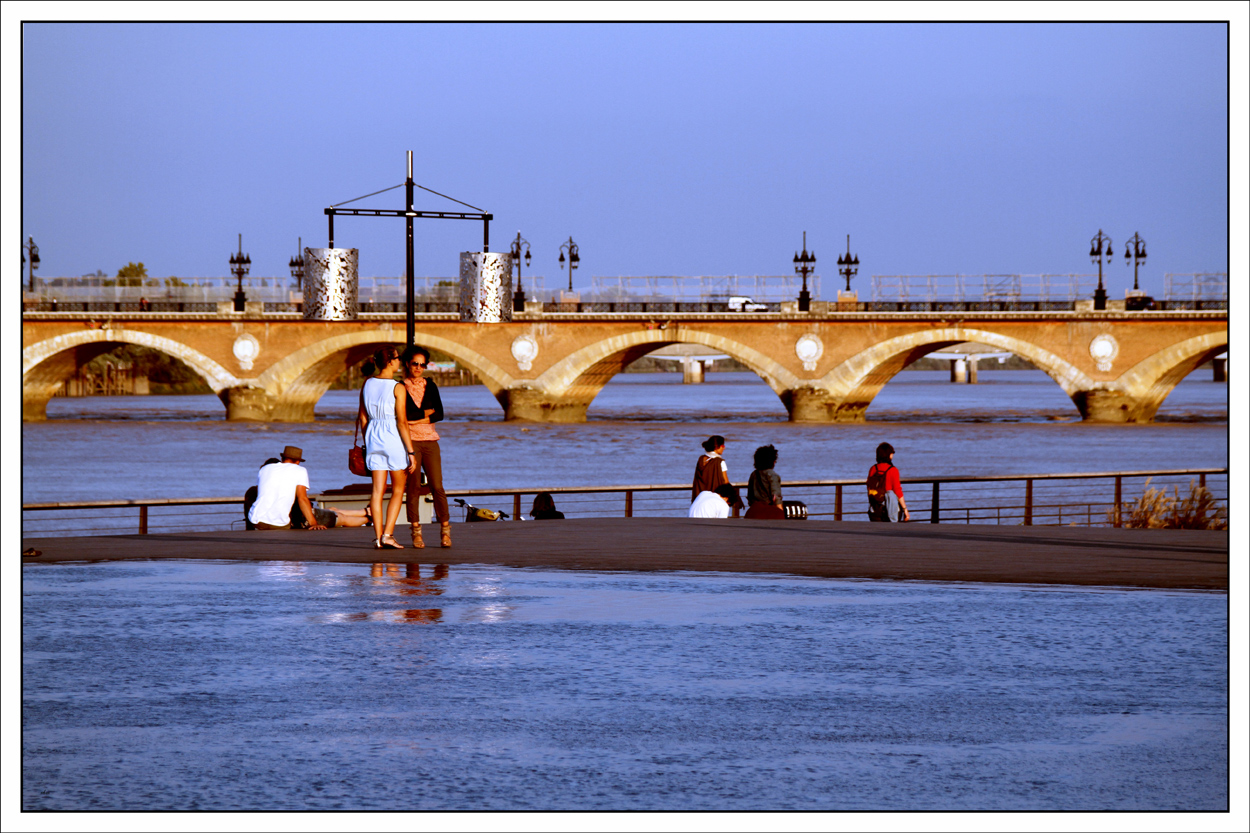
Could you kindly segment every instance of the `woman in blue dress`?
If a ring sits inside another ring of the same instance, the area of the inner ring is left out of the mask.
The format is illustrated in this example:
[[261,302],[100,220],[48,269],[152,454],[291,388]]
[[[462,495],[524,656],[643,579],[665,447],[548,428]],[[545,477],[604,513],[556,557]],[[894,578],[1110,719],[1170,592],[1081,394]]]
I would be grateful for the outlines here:
[[403,383],[395,381],[393,377],[401,368],[399,353],[394,346],[387,345],[376,351],[371,360],[378,374],[367,379],[361,389],[358,422],[364,433],[367,466],[372,476],[371,512],[376,526],[378,519],[383,518],[382,505],[388,473],[391,479],[391,497],[387,505],[381,533],[375,539],[374,548],[403,549],[392,537],[404,497],[407,475],[415,469],[415,459],[409,438],[404,397],[406,393]]

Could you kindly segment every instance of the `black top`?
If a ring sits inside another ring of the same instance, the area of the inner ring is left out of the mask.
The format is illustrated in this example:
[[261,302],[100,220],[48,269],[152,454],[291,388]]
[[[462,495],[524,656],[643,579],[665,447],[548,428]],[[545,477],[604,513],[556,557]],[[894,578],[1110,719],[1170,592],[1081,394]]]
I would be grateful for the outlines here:
[[540,511],[530,513],[535,520],[550,519],[565,519],[565,514],[557,510],[549,511]]
[[422,418],[426,409],[431,409],[435,412],[430,417],[431,424],[445,419],[438,387],[432,379],[426,378],[426,382],[422,400],[419,405],[414,403],[411,393],[406,397],[407,405],[406,417],[410,420],[416,420]]

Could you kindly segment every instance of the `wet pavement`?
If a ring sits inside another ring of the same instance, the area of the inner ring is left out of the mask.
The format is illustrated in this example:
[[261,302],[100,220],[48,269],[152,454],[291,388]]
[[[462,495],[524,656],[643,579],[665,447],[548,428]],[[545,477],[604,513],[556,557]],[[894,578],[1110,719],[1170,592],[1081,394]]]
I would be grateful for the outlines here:
[[1224,593],[849,580],[722,573],[581,572],[484,566],[168,560],[23,565],[23,810],[1222,810],[1228,807],[1227,597]]

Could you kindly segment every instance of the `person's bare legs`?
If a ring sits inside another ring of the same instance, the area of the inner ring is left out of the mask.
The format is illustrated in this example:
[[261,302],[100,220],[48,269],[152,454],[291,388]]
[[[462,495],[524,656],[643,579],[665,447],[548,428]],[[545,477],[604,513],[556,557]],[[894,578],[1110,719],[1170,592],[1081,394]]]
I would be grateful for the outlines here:
[[343,509],[326,505],[325,509],[332,512],[336,515],[336,526],[343,528],[353,528],[366,526],[368,522],[368,514],[365,509],[359,510]]
[[384,530],[382,538],[391,537],[393,548],[403,548],[393,541],[393,534],[404,497],[408,473],[405,469],[390,472],[392,486],[390,499],[387,503]]
[[[388,472],[384,470],[371,470],[372,490],[370,500],[370,507],[372,515],[375,519],[384,517],[383,512],[383,496],[386,484]],[[376,528],[375,521],[375,546],[379,546],[380,539],[382,534],[381,530]]]

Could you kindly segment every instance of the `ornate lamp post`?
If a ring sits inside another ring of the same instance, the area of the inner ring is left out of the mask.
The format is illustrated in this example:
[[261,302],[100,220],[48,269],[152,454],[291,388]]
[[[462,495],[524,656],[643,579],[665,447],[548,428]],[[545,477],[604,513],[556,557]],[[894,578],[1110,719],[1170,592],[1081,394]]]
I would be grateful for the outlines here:
[[1113,247],[1111,239],[1100,230],[1091,241],[1090,257],[1092,261],[1098,265],[1098,285],[1094,295],[1094,310],[1105,310],[1107,295],[1103,282],[1103,263],[1109,264],[1113,256]]
[[528,241],[524,239],[518,230],[517,236],[511,245],[511,253],[512,261],[516,268],[517,280],[513,301],[515,312],[524,312],[525,296],[522,286],[521,264],[522,246],[524,247],[524,256],[526,265],[530,265],[531,255]]
[[239,250],[237,254],[232,254],[230,258],[231,271],[237,278],[237,290],[234,296],[234,310],[242,313],[245,309],[246,297],[241,285],[242,279],[250,271],[251,257],[243,253],[241,246],[241,232],[239,236]]
[[[23,252],[23,265],[29,264],[29,290],[32,294],[35,291],[33,279],[33,272],[37,269],[40,262],[39,250],[37,245],[33,242],[33,237],[28,237],[28,244],[22,246]],[[25,256],[29,253],[29,259]]]
[[302,288],[302,281],[305,274],[305,262],[303,257],[302,238],[300,236],[296,256],[289,261],[289,266],[292,278],[295,280],[296,288]]
[[1125,256],[1126,266],[1131,259],[1134,269],[1134,291],[1139,291],[1138,274],[1138,267],[1140,263],[1144,263],[1147,257],[1145,241],[1135,232],[1134,236],[1129,240],[1126,246]]
[[849,240],[849,233],[847,236],[847,252],[844,256],[840,256],[837,262],[839,267],[838,271],[846,280],[846,292],[850,293],[850,280],[857,275],[859,261],[857,255],[853,256],[850,251]]
[[810,254],[806,248],[806,231],[803,235],[803,249],[801,253],[796,253],[793,259],[796,274],[802,275],[802,287],[798,299],[798,310],[807,313],[810,309],[810,296],[807,286],[807,275],[814,271],[813,265],[817,260],[813,250]]
[[570,236],[567,242],[561,245],[559,263],[561,269],[565,268],[565,252],[566,248],[568,252],[568,263],[569,293],[572,293],[572,286],[573,272],[578,266],[580,259],[577,245]]

